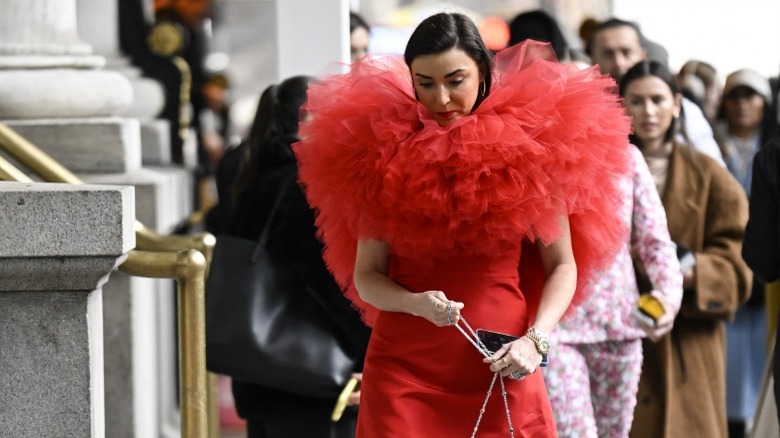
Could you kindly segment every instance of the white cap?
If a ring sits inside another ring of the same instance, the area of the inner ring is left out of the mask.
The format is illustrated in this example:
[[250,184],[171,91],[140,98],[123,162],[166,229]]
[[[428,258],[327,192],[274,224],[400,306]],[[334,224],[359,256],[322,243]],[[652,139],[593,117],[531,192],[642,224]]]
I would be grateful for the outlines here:
[[772,102],[772,97],[771,90],[768,78],[763,76],[754,70],[750,69],[741,69],[729,74],[726,80],[723,92],[724,96],[728,95],[733,89],[740,86],[744,86],[753,90],[764,98],[765,102]]

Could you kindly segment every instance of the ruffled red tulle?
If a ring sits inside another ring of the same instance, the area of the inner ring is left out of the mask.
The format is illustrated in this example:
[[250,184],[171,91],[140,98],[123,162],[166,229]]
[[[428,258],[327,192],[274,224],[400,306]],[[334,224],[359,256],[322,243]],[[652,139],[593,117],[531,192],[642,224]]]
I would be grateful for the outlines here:
[[[356,63],[348,74],[328,77],[310,87],[307,106],[311,119],[301,124],[301,141],[292,146],[300,165],[300,180],[317,215],[316,223],[325,247],[324,257],[329,269],[371,326],[378,310],[361,301],[352,283],[357,238],[375,238],[389,243],[392,252],[430,261],[439,254],[496,255],[522,241],[550,243],[562,234],[555,215],[569,214],[574,252],[578,266],[578,286],[575,303],[583,298],[583,284],[614,255],[627,233],[617,213],[622,202],[615,182],[627,169],[626,145],[631,124],[615,92],[615,82],[595,68],[582,69],[557,63],[549,46],[529,41],[501,52],[495,57],[494,78],[490,95],[473,114],[441,128],[415,99],[409,71],[400,56],[373,56]],[[522,288],[533,314],[543,280],[539,255],[524,248],[521,270]]]

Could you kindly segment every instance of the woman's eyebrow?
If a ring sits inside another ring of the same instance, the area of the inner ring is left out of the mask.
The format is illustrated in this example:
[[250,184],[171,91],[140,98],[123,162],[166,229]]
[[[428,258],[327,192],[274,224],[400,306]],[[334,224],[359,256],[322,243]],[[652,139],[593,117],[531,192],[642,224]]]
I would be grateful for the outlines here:
[[446,78],[448,78],[461,72],[465,70],[464,68],[459,68],[444,76]]
[[[465,70],[464,68],[459,68],[445,75],[444,78],[448,78],[457,74]],[[425,75],[421,73],[415,73],[415,76],[418,76],[425,79],[433,79],[432,76]]]

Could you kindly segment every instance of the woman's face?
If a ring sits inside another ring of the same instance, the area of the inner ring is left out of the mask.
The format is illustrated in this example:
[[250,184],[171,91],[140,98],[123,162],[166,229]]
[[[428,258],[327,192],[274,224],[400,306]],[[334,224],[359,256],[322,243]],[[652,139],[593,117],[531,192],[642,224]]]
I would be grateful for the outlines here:
[[443,127],[470,113],[477,99],[483,75],[475,61],[461,49],[455,48],[438,54],[424,55],[416,57],[411,63],[410,68],[413,79],[415,92],[419,101],[430,113],[439,125]]
[[738,86],[731,91],[725,96],[724,103],[724,114],[731,129],[737,128],[741,130],[757,130],[761,125],[764,113],[764,101],[760,94],[748,87],[742,86]]
[[370,36],[368,30],[363,27],[357,27],[350,33],[350,39],[351,61],[355,62],[362,57],[367,54],[368,50]]
[[646,76],[633,81],[626,87],[624,103],[629,114],[632,118],[632,126],[635,134],[645,145],[652,144],[663,144],[666,134],[674,118],[679,114],[681,106],[681,96],[673,94],[669,86],[661,79],[655,76]]

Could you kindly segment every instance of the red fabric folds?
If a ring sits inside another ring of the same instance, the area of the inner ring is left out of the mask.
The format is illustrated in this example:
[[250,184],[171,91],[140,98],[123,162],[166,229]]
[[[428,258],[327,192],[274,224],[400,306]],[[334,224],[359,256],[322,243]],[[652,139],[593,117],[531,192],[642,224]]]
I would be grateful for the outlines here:
[[[417,258],[423,263],[444,252],[493,256],[522,241],[552,242],[562,233],[554,217],[568,213],[579,274],[575,303],[583,298],[582,285],[613,256],[627,232],[616,215],[621,201],[615,182],[627,169],[626,143],[631,124],[614,91],[615,82],[594,67],[583,70],[557,63],[548,45],[529,42],[505,50],[496,55],[492,92],[474,113],[441,128],[414,98],[410,73],[400,56],[374,56],[357,63],[347,75],[330,76],[311,86],[307,106],[311,119],[301,123],[301,141],[293,145],[300,167],[300,180],[317,215],[316,225],[325,244],[324,261],[370,326],[378,311],[360,300],[352,284],[357,238],[374,238],[388,242],[392,252]],[[537,261],[521,267],[522,280],[531,280],[523,290],[534,314],[540,286],[538,257],[526,253],[521,261]]]

